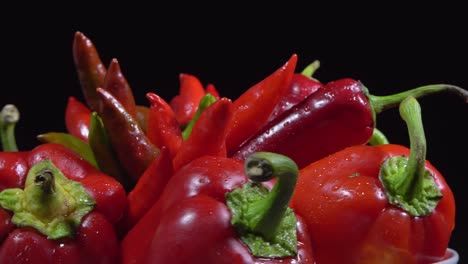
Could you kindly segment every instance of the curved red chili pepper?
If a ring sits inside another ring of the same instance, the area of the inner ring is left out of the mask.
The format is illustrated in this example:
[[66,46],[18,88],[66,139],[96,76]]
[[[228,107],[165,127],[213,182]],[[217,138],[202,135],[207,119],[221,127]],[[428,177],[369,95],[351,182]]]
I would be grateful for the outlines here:
[[101,106],[98,113],[101,118],[108,133],[111,143],[122,166],[133,182],[136,183],[143,173],[159,154],[159,149],[151,143],[139,125],[137,120],[129,114],[119,101],[109,92],[101,88],[97,88],[97,92],[101,100]]
[[175,170],[177,170],[194,159],[206,155],[220,156],[225,156],[226,150],[225,142],[226,138],[227,128],[231,121],[232,113],[232,102],[226,98],[221,98],[212,104],[202,112],[194,126],[190,135],[181,145],[173,160]]
[[310,64],[300,73],[295,73],[293,76],[287,92],[283,96],[273,111],[268,120],[271,121],[284,112],[288,110],[302,101],[307,97],[318,90],[324,86],[321,82],[311,77],[315,71],[319,66],[319,61],[315,61]]
[[286,92],[289,86],[296,67],[297,59],[297,55],[293,54],[285,64],[263,80],[251,87],[233,102],[233,119],[230,124],[229,131],[226,140],[227,153],[232,153],[241,144],[264,125],[281,98]]

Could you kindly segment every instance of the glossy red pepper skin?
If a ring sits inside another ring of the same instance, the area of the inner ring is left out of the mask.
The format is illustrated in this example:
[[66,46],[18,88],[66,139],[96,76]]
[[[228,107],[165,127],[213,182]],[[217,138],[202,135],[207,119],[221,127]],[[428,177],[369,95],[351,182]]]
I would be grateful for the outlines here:
[[235,100],[233,102],[233,119],[230,126],[228,135],[226,139],[226,148],[229,155],[235,151],[238,147],[242,143],[264,126],[272,112],[282,97],[288,90],[297,62],[297,55],[293,54],[285,64],[267,77],[247,90]]
[[161,150],[160,154],[146,170],[138,181],[133,189],[127,194],[127,206],[123,215],[118,224],[119,237],[124,237],[127,232],[137,223],[159,198],[169,180],[172,176],[174,171],[170,154],[168,149],[164,146],[159,150]]
[[301,170],[291,204],[295,211],[303,216],[309,228],[318,263],[382,263],[383,259],[391,263],[432,263],[443,259],[455,222],[455,206],[453,193],[440,173],[429,161],[425,161],[425,168],[430,171],[443,197],[430,215],[419,217],[413,217],[399,208],[389,204],[381,183],[378,178],[380,166],[387,157],[409,156],[409,149],[399,145],[385,144],[377,146],[352,146],[313,163]]
[[218,156],[226,156],[226,148],[225,141],[228,130],[227,130],[232,118],[232,103],[230,99],[226,98],[221,98],[212,104],[202,112],[194,126],[190,135],[185,141],[183,141],[179,150],[176,154],[173,161],[174,169],[177,170],[188,163],[197,158],[205,155]]
[[172,159],[178,151],[182,143],[182,132],[173,110],[169,104],[161,97],[154,93],[148,93],[147,98],[150,103],[150,107],[148,115],[148,120],[147,135],[149,140],[156,146],[160,148],[165,147],[169,149]]
[[99,98],[96,92],[96,88],[103,86],[107,70],[101,59],[93,42],[81,32],[75,32],[73,44],[73,56],[75,67],[81,87],[86,103],[92,111],[97,111],[99,107]]
[[107,71],[102,88],[106,90],[114,96],[122,105],[126,110],[132,117],[136,118],[136,106],[134,97],[133,92],[131,88],[121,70],[120,64],[119,64],[117,59],[112,59]]
[[110,140],[119,160],[122,164],[123,168],[134,184],[136,183],[143,173],[159,155],[159,149],[151,143],[137,121],[111,93],[106,90],[101,88],[97,88],[97,92],[101,101],[98,113],[102,119],[109,136]]
[[299,215],[298,217],[297,230],[299,245],[299,252],[297,258],[270,259],[253,257],[248,249],[238,237],[230,222],[230,212],[225,203],[225,194],[240,186],[248,180],[243,170],[243,163],[235,160],[222,157],[204,156],[194,160],[175,173],[166,187],[159,200],[141,220],[129,233],[122,243],[122,260],[124,264],[133,263],[313,263],[312,251],[308,239],[307,231]]
[[255,151],[269,151],[285,155],[293,159],[300,168],[304,167],[312,162],[331,154],[348,146],[364,144],[371,138],[374,127],[373,111],[360,83],[352,79],[346,78],[327,83],[323,88],[319,89],[301,102],[282,114],[259,130],[249,139],[230,153],[230,157],[243,160]]
[[325,85],[320,82],[301,73],[295,73],[292,78],[291,83],[287,92],[283,96],[273,111],[269,118],[269,122],[284,112],[288,110],[302,101],[307,97],[313,93],[320,89]]
[[88,107],[71,95],[68,99],[65,114],[65,123],[67,131],[71,134],[84,141],[84,142],[88,142],[88,137],[90,124],[91,112]]
[[179,88],[179,94],[175,96],[171,99],[169,103],[172,108],[181,127],[185,126],[192,118],[196,111],[199,103],[201,99],[206,93],[202,83],[196,76],[189,74],[185,73],[181,73],[179,76],[180,87]]
[[12,188],[24,188],[25,179],[29,169],[35,164],[49,158],[62,172],[67,178],[81,183],[86,191],[96,202],[94,209],[84,217],[74,238],[64,238],[57,240],[50,240],[31,227],[17,227],[10,222],[11,216],[4,208],[0,208],[1,232],[0,263],[65,263],[115,263],[119,263],[119,244],[114,226],[122,216],[126,203],[126,194],[122,186],[113,178],[100,172],[72,151],[58,144],[42,144],[30,151],[14,152],[0,152],[0,190]]

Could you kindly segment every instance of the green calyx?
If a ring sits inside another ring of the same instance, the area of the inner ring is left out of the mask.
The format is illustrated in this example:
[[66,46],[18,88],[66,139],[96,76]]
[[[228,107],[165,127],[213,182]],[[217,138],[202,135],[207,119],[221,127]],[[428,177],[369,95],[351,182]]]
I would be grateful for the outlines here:
[[389,158],[382,164],[379,176],[390,203],[403,209],[413,216],[425,216],[430,214],[434,209],[442,197],[442,195],[431,174],[425,167],[426,153],[426,143],[419,104],[414,97],[409,97],[400,103],[400,115],[407,124],[410,140],[410,157],[397,156]]
[[[259,257],[277,258],[295,256],[297,252],[296,218],[292,209],[288,207],[289,202],[294,190],[298,175],[298,167],[292,160],[285,156],[273,153],[265,152],[257,152],[248,157],[245,162],[245,170],[247,175],[252,182],[247,183],[231,192],[226,194],[227,204],[231,211],[232,216],[231,223],[237,231],[241,239],[250,249],[254,256]],[[271,191],[259,182],[271,180],[273,177],[277,177],[277,181]]]
[[57,239],[65,237],[73,237],[77,228],[80,226],[82,218],[94,208],[95,202],[91,196],[85,190],[81,183],[67,179],[63,174],[50,160],[47,159],[34,165],[29,171],[26,180],[24,189],[15,188],[3,190],[0,194],[0,205],[5,209],[13,212],[12,222],[19,227],[33,227],[50,239]]

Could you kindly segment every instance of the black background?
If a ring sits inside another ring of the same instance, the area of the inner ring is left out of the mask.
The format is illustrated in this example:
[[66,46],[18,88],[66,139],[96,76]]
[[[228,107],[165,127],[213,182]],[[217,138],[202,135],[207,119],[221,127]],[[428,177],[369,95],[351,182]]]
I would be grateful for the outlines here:
[[[385,95],[428,84],[449,83],[468,89],[467,21],[458,6],[434,6],[410,10],[405,6],[369,6],[361,8],[337,5],[324,9],[313,6],[308,8],[295,4],[263,7],[258,9],[229,5],[200,10],[195,6],[182,5],[174,8],[154,6],[121,6],[117,9],[95,10],[95,6],[79,6],[71,6],[66,8],[52,7],[4,8],[1,24],[1,89],[0,104],[13,103],[21,110],[21,119],[16,128],[18,146],[23,150],[28,150],[37,144],[36,135],[51,131],[64,131],[64,111],[68,96],[82,97],[72,59],[72,45],[74,32],[81,31],[93,41],[106,65],[113,58],[117,58],[124,74],[135,93],[136,103],[147,104],[145,93],[152,91],[168,100],[178,92],[178,73],[189,73],[198,77],[204,84],[213,83],[222,95],[234,99],[251,86],[260,81],[286,62],[294,52],[298,55],[297,72],[316,59],[320,60],[321,66],[314,76],[323,82],[349,77],[361,80],[376,95]],[[464,236],[467,232],[467,219],[465,215],[468,207],[465,176],[468,170],[467,139],[468,105],[453,94],[440,94],[420,99],[428,144],[427,157],[442,173],[455,194],[457,206],[457,223],[450,246],[458,251],[463,259],[468,257],[468,250]],[[397,109],[391,109],[378,116],[378,125],[393,143],[408,145],[406,127],[399,117]]]

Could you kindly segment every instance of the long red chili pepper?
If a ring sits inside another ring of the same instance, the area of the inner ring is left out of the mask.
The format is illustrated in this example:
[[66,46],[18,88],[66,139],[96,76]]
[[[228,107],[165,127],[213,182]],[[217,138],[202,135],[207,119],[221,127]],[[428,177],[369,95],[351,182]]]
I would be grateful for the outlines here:
[[226,147],[225,142],[228,125],[231,123],[232,111],[232,103],[230,99],[224,98],[220,98],[203,111],[194,126],[190,135],[186,140],[182,142],[181,146],[176,154],[174,158],[174,169],[177,170],[194,159],[205,155],[222,156],[226,156]]
[[231,157],[242,160],[256,151],[268,151],[283,154],[293,159],[297,164],[301,168],[323,157],[349,146],[365,144],[371,139],[375,126],[375,115],[388,108],[397,106],[399,102],[410,95],[417,97],[444,91],[454,92],[468,99],[468,92],[456,86],[443,84],[424,86],[393,95],[383,96],[370,95],[361,83],[352,79],[346,78],[327,83],[323,88],[313,93],[299,104],[295,106],[265,126],[249,139],[230,153]]
[[99,112],[100,102],[99,96],[96,91],[98,87],[109,91],[124,107],[132,116],[136,118],[141,127],[146,131],[146,118],[148,109],[144,106],[139,106],[135,104],[134,95],[126,79],[122,73],[118,61],[114,58],[111,62],[108,70],[102,62],[95,46],[92,41],[80,32],[76,32],[73,44],[73,55],[74,61],[81,87],[82,92],[86,101],[87,105],[91,111]]
[[116,99],[112,94],[102,88],[98,88],[97,92],[101,100],[101,106],[98,113],[102,119],[113,147],[121,164],[128,176],[132,179],[133,183],[136,183],[143,173],[159,154],[159,149],[151,143],[139,125],[136,119],[128,113],[124,107]]
[[71,134],[84,141],[84,142],[88,142],[88,139],[90,123],[91,112],[89,108],[81,102],[71,95],[68,99],[65,114],[65,123],[67,131]]
[[164,147],[160,147],[160,155],[153,161],[140,178],[133,189],[127,194],[127,206],[123,215],[118,224],[118,232],[120,237],[123,238],[128,231],[134,226],[153,205],[158,199],[163,190],[173,173],[172,159],[168,148]]
[[79,81],[81,85],[81,89],[87,104],[90,107],[91,111],[97,111],[99,106],[99,99],[95,89],[103,86],[107,70],[105,66],[102,62],[93,42],[81,32],[77,31],[74,36],[73,49],[73,57],[78,76]]
[[148,93],[146,96],[150,103],[150,107],[148,117],[148,125],[146,134],[147,134],[149,140],[156,146],[160,148],[163,147],[167,147],[172,157],[174,157],[180,147],[182,140],[182,134],[181,129],[174,112],[170,105],[161,97],[154,93]]
[[233,119],[230,124],[229,131],[226,140],[226,144],[227,152],[230,153],[259,129],[264,126],[272,112],[282,97],[286,92],[289,86],[296,67],[297,59],[297,55],[293,54],[285,64],[263,80],[251,87],[233,102]]
[[303,69],[303,71],[299,73],[295,73],[293,76],[287,92],[283,95],[281,99],[276,106],[269,118],[268,121],[272,120],[283,113],[302,101],[308,96],[324,86],[321,82],[311,77],[320,66],[319,60],[316,60]]
[[121,70],[118,60],[114,58],[112,59],[107,72],[102,88],[109,92],[119,101],[129,114],[136,118],[136,106],[134,97],[133,92],[128,83]]

